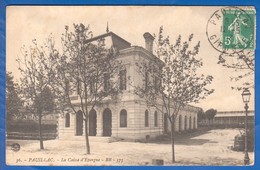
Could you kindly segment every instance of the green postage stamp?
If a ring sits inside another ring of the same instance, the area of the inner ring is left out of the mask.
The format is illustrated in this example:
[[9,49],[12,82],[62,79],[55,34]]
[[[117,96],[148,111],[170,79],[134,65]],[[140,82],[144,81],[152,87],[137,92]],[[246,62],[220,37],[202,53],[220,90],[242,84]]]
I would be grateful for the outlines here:
[[234,10],[227,10],[223,11],[223,45],[222,43],[223,49],[246,49],[250,50],[254,49],[255,44],[254,40],[255,34],[254,36],[255,20],[255,11],[253,10],[241,10],[238,9]]

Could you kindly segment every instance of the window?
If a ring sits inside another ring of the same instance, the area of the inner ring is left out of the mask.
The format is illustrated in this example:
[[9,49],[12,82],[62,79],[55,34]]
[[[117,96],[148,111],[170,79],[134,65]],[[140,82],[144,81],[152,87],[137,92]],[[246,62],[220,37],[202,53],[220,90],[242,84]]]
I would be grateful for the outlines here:
[[147,109],[145,112],[145,127],[148,127],[149,125],[149,114]]
[[65,127],[70,127],[70,114],[68,113],[66,113],[65,120]]
[[89,83],[89,88],[90,94],[96,93],[95,92],[95,90],[94,83],[92,82]]
[[182,115],[179,115],[179,131],[182,131]]
[[147,91],[148,90],[149,82],[149,74],[146,70],[145,75],[145,90]]
[[80,79],[77,79],[77,94],[80,94],[81,92],[81,84]]
[[72,90],[71,85],[68,79],[66,80],[65,81],[65,89],[64,90],[66,95],[73,95],[73,88]]
[[154,83],[155,93],[157,93],[159,89],[158,84],[158,77],[156,75],[154,78]]
[[124,69],[125,70],[121,70],[119,74],[120,74],[120,90],[126,90],[126,80],[127,82],[126,77],[126,70]]
[[70,88],[69,81],[67,80],[65,80],[65,92],[66,94],[70,94]]
[[110,86],[109,79],[110,81],[109,75],[110,74],[106,73],[104,75],[104,91],[108,91],[110,87],[108,86]]
[[154,126],[157,127],[158,127],[158,116],[157,111],[155,111],[154,116]]
[[127,111],[124,109],[120,111],[120,127],[127,127]]

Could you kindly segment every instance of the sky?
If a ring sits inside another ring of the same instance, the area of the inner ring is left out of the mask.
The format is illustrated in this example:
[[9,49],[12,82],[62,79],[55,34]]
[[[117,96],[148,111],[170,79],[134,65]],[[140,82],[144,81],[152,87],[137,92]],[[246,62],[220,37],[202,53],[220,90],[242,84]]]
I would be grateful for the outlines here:
[[[75,7],[71,6],[21,6],[8,6],[6,17],[7,28],[6,37],[7,41],[6,54],[6,70],[12,72],[15,79],[18,80],[20,75],[19,74],[16,58],[21,57],[21,53],[20,49],[24,45],[28,46],[32,44],[32,40],[36,39],[39,44],[43,44],[51,33],[55,39],[56,46],[59,47],[61,34],[65,32],[65,24],[72,28],[73,23],[82,23],[90,26],[94,36],[105,34],[108,22],[109,30],[131,43],[130,44],[145,47],[143,35],[146,32],[158,34],[161,25],[164,29],[164,35],[169,35],[173,43],[179,34],[186,40],[190,34],[194,34],[194,43],[200,41],[201,47],[198,57],[202,58],[203,64],[200,72],[206,75],[211,75],[215,78],[209,87],[216,91],[205,99],[194,105],[201,107],[205,110],[212,108],[222,111],[244,110],[244,106],[241,95],[241,91],[232,90],[230,86],[236,86],[236,83],[230,81],[230,77],[238,72],[229,69],[217,64],[220,52],[214,49],[209,42],[206,34],[207,22],[215,11],[221,9],[221,7],[186,7],[162,6],[158,7],[154,6],[113,6],[79,6]],[[250,110],[254,110],[254,93],[252,88],[251,90],[252,96],[249,105]]]

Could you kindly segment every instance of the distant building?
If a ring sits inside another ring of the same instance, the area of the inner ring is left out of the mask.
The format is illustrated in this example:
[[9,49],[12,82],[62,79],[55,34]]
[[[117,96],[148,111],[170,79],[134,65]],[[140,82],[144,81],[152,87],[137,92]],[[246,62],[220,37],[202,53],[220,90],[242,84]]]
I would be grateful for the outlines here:
[[[245,111],[226,111],[224,112],[217,112],[214,119],[214,125],[218,126],[227,127],[243,127],[245,122]],[[249,125],[253,126],[254,124],[255,111],[252,110],[248,112],[248,125],[251,126]]]
[[[90,136],[109,136],[127,139],[144,139],[150,137],[155,137],[170,130],[170,124],[166,116],[154,108],[148,107],[145,101],[138,96],[134,94],[134,87],[130,86],[127,77],[131,77],[134,84],[137,85],[143,82],[144,78],[137,70],[136,63],[142,61],[153,62],[158,71],[163,66],[163,62],[153,54],[153,43],[154,37],[149,33],[144,34],[146,48],[137,46],[133,46],[127,41],[112,32],[109,32],[93,38],[87,42],[94,42],[100,38],[105,39],[106,45],[110,47],[113,46],[119,50],[118,60],[122,61],[124,68],[119,74],[118,80],[120,81],[120,87],[123,92],[119,102],[109,99],[103,101],[90,112],[89,117],[89,123],[88,130]],[[58,128],[59,138],[70,138],[73,136],[83,136],[85,128],[84,129],[83,117],[82,113],[78,107],[79,111],[76,114],[71,111],[65,114],[60,116]],[[197,114],[200,108],[189,105],[186,105],[180,112],[178,117],[176,118],[175,127],[176,131],[186,131],[198,128],[197,127]],[[70,96],[75,106],[81,102],[79,98],[76,94]],[[162,103],[158,103],[158,106],[163,108]],[[148,81],[155,81],[150,78],[145,79]]]

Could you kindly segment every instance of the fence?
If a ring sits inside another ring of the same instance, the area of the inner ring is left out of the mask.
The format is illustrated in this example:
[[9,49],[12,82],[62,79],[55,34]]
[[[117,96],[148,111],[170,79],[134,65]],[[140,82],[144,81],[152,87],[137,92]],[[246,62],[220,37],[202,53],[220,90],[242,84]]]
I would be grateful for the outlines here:
[[[29,139],[27,140],[39,139],[39,126],[37,122],[31,121],[13,121],[11,122],[7,122],[6,125],[6,135],[7,139]],[[55,139],[57,136],[57,125],[55,124],[42,124],[42,136],[44,140],[51,139]]]

